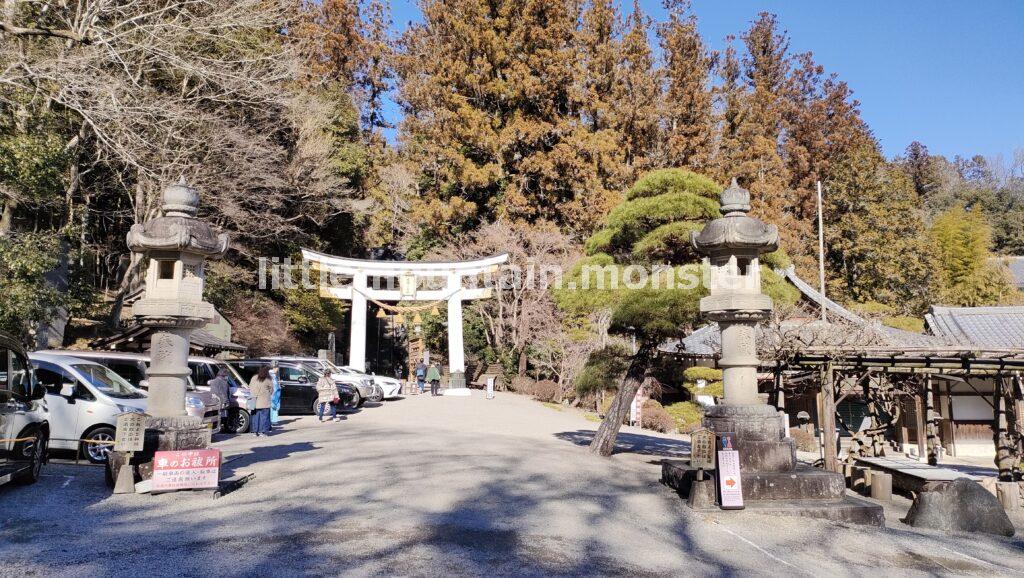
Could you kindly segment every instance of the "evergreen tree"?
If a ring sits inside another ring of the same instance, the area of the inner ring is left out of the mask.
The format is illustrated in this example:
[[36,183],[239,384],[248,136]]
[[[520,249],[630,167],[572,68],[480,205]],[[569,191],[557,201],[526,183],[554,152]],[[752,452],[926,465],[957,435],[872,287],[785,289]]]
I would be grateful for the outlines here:
[[665,128],[664,162],[667,166],[684,168],[700,171],[710,167],[714,141],[713,100],[709,78],[716,58],[706,47],[697,30],[696,16],[689,12],[689,0],[664,0],[669,20],[658,27],[658,34],[665,61],[665,72],[666,82],[663,112]]
[[837,161],[824,185],[824,209],[826,252],[826,269],[830,273],[829,290],[832,297],[841,301],[878,302],[894,307],[899,314],[921,314],[931,302],[931,280],[935,265],[925,231],[920,201],[909,179],[897,168],[886,163],[873,139],[865,138]]
[[617,77],[613,89],[613,116],[612,123],[617,133],[624,156],[626,183],[636,180],[638,171],[655,163],[658,142],[659,108],[661,93],[659,73],[654,69],[654,59],[648,38],[652,20],[641,11],[638,0],[634,0],[633,10],[627,22],[628,30],[621,42],[620,57],[617,63]]
[[[575,3],[566,1],[521,0],[484,3],[477,0],[428,0],[422,4],[423,22],[412,26],[403,37],[396,68],[401,81],[400,100],[407,114],[400,131],[408,151],[423,166],[423,207],[453,204],[456,198],[463,208],[451,214],[475,222],[500,215],[532,221],[549,220],[575,231],[588,231],[617,199],[617,193],[605,185],[622,158],[614,134],[594,133],[578,111],[577,23],[581,17]],[[421,214],[413,218],[425,223]]]

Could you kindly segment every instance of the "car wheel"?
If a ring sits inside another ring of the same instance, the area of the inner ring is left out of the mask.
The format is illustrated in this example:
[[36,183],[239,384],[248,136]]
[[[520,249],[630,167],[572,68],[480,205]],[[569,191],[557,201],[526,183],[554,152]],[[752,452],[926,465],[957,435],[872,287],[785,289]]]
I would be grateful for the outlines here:
[[228,411],[227,419],[225,421],[225,428],[228,433],[235,434],[241,434],[249,431],[251,423],[251,417],[248,411],[241,409],[232,409]]
[[[319,408],[319,399],[314,399],[312,403],[312,415],[316,416]],[[326,407],[325,410],[326,412]]]
[[[105,444],[87,443],[83,440],[81,451],[91,464],[102,464],[106,463],[110,452],[112,451],[112,444]],[[114,429],[109,427],[101,427],[94,430],[87,436],[84,439],[88,441],[103,442],[114,442],[116,433]]]
[[14,478],[14,482],[25,485],[35,483],[40,477],[42,466],[46,458],[46,452],[48,444],[48,439],[45,433],[40,432],[35,441],[25,442],[20,442],[16,455],[30,461],[30,467],[20,472]]
[[352,407],[357,408],[361,407],[365,402],[365,398],[363,398],[360,392],[356,389],[352,402]]

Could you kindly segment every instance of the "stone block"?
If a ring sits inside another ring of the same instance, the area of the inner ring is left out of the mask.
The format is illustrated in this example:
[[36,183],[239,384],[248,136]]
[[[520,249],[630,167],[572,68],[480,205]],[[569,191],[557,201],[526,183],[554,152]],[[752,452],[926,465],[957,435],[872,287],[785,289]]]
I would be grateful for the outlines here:
[[908,525],[939,530],[947,532],[978,532],[1009,536],[1013,536],[1015,532],[1014,528],[998,499],[977,483],[966,478],[959,478],[936,489],[919,493],[915,499],[904,521]]
[[718,500],[716,498],[717,494],[714,479],[709,478],[702,480],[693,480],[691,484],[689,493],[687,498],[689,507],[699,510],[714,509]]
[[996,482],[996,495],[1004,509],[1009,512],[1015,512],[1021,509],[1020,496],[1021,491],[1020,482]]
[[845,495],[846,485],[842,474],[806,467],[801,467],[791,472],[764,472],[742,473],[742,484],[744,500],[749,502],[764,501],[809,500],[841,500]]
[[873,499],[884,502],[891,502],[892,498],[892,474],[875,471],[870,473],[870,494]]

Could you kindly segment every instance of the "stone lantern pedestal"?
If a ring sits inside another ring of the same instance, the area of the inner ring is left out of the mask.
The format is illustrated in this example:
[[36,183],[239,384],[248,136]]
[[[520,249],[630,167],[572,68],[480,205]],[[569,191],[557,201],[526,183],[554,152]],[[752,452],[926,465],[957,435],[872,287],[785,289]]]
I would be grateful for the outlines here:
[[[216,317],[214,307],[203,300],[205,259],[223,256],[228,246],[227,234],[215,234],[209,224],[196,218],[199,194],[182,180],[166,189],[163,194],[163,216],[132,227],[127,237],[128,248],[148,260],[145,294],[133,305],[132,313],[136,323],[151,328],[149,386],[144,449],[131,459],[140,479],[149,479],[152,474],[152,461],[155,451],[203,449],[210,445],[212,432],[199,417],[188,416],[185,410],[186,385],[190,371],[187,363],[191,333]],[[111,472],[118,472],[127,455],[111,453]]]
[[[718,364],[722,368],[724,395],[721,404],[707,408],[703,425],[718,436],[729,436],[739,455],[743,499],[746,507],[774,512],[826,518],[876,525],[885,525],[881,507],[847,496],[844,476],[840,474],[798,465],[796,458],[795,441],[787,436],[780,414],[775,408],[764,403],[758,395],[756,325],[771,315],[772,300],[761,292],[759,256],[778,249],[778,229],[746,214],[750,209],[750,194],[734,181],[721,195],[722,217],[712,221],[698,234],[692,234],[691,241],[697,251],[706,256],[706,275],[710,294],[701,300],[700,309],[706,318],[718,323],[721,333],[721,356]],[[663,467],[663,481],[687,494],[696,482],[696,472],[687,462],[669,461]],[[705,488],[700,494],[709,495]]]

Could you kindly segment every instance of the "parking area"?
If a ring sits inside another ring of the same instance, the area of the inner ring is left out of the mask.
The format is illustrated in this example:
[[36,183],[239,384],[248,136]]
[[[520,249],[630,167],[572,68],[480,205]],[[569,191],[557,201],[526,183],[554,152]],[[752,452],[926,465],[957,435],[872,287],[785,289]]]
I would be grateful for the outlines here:
[[698,575],[735,573],[803,575],[941,575],[946,574],[1007,575],[1024,573],[1024,540],[980,536],[952,537],[902,527],[891,512],[890,528],[884,531],[794,518],[769,518],[749,513],[697,514],[687,509],[674,492],[659,484],[659,460],[689,451],[684,438],[625,428],[618,453],[609,460],[590,455],[584,447],[597,425],[571,410],[547,406],[510,393],[488,401],[477,391],[465,398],[414,396],[348,413],[341,423],[319,423],[311,416],[284,416],[281,430],[268,437],[216,436],[215,444],[225,455],[224,476],[250,471],[256,478],[240,490],[214,501],[209,493],[110,496],[98,468],[50,464],[38,485],[0,488],[0,575],[110,576],[115,575],[253,576],[356,575],[478,576],[483,575]]

